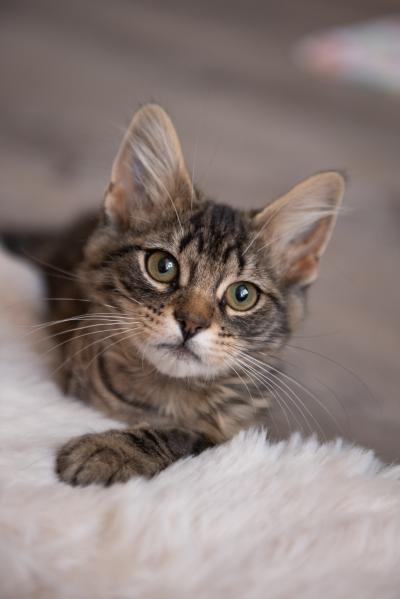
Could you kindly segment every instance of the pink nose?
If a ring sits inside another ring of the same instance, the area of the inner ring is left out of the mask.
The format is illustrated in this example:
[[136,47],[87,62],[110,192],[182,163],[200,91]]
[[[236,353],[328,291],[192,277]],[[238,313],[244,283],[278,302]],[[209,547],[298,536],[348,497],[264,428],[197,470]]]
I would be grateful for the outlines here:
[[177,310],[175,313],[175,317],[181,329],[184,341],[189,339],[202,330],[210,326],[210,320],[203,317],[199,315],[191,314],[183,310]]

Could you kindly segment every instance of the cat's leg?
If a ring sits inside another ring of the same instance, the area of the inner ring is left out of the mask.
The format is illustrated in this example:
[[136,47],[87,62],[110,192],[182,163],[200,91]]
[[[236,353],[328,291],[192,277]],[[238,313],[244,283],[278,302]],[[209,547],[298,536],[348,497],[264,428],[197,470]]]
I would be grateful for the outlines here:
[[65,444],[58,452],[56,466],[57,474],[61,480],[72,485],[86,485],[95,483],[107,486],[117,482],[125,482],[130,478],[136,476],[152,477],[172,463],[185,456],[196,455],[212,445],[204,436],[178,428],[154,429],[142,427],[125,430],[112,430],[101,433],[89,434],[74,438]]

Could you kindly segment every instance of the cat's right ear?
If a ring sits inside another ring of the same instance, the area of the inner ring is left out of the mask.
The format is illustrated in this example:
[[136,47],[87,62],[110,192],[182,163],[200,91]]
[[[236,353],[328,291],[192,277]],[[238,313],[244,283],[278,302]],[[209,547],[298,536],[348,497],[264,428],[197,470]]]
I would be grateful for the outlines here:
[[184,187],[191,192],[192,184],[184,160],[180,143],[175,129],[170,118],[162,108],[155,104],[147,104],[138,110],[134,116],[122,142],[112,168],[111,179],[105,198],[105,211],[108,221],[117,226],[126,227],[134,220],[135,216],[145,215],[151,209],[172,201],[175,194]]
[[274,201],[255,216],[253,222],[258,231],[255,238],[259,237],[265,241],[263,247],[268,249],[284,283],[289,286],[294,285],[301,287],[309,285],[317,276],[319,261],[326,248],[333,230],[338,212],[340,208],[345,187],[345,180],[341,173],[334,171],[325,171],[312,176],[293,187],[288,193]]

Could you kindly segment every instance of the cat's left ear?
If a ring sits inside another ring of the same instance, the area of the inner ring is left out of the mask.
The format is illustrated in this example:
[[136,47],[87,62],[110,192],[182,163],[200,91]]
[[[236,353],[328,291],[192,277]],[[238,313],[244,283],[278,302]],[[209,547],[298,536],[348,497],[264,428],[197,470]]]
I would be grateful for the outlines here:
[[105,211],[109,221],[120,226],[128,226],[136,217],[141,218],[154,207],[160,208],[165,203],[173,204],[177,193],[182,190],[191,191],[192,185],[185,163],[179,139],[171,120],[163,108],[155,104],[146,104],[136,112],[124,137],[113,165],[110,184],[105,197]]
[[263,246],[269,251],[285,284],[303,286],[310,284],[317,277],[319,260],[326,248],[330,238],[342,200],[345,186],[345,179],[339,172],[329,171],[320,173],[310,177],[294,187],[285,195],[275,201],[253,217],[253,225],[256,229],[256,237],[262,239]]

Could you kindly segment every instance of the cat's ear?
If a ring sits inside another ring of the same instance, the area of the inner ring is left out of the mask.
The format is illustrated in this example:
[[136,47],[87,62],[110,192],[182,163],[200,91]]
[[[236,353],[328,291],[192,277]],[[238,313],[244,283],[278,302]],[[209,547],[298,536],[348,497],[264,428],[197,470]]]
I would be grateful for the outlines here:
[[285,283],[289,285],[305,286],[314,281],[317,276],[318,262],[325,250],[329,241],[343,196],[346,181],[340,173],[332,171],[317,174],[308,178],[294,187],[289,192],[272,203],[254,217],[254,224],[257,230],[256,236],[261,237],[265,247],[269,250]]
[[172,202],[177,190],[184,188],[191,190],[191,181],[184,160],[180,143],[176,132],[171,120],[165,111],[159,106],[155,104],[147,104],[138,110],[134,116],[122,142],[112,168],[111,179],[105,198],[105,212],[110,221],[119,225],[127,224],[134,215],[146,211],[165,202]]

